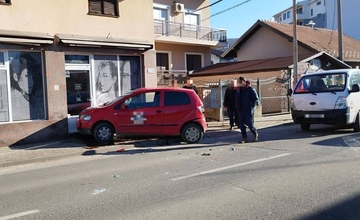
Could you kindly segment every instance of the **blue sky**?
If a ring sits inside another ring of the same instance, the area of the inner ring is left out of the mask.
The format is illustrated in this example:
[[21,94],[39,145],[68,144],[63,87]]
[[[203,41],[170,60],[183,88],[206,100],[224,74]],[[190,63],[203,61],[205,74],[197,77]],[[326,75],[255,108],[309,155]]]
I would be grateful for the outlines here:
[[[210,20],[212,28],[218,28],[227,29],[227,38],[238,38],[246,32],[258,19],[269,20],[276,14],[292,6],[293,4],[293,0],[222,0],[210,8],[211,13]],[[247,2],[232,9],[230,8],[244,2]],[[221,12],[227,9],[231,9],[217,15],[214,14]],[[210,0],[211,4],[219,0]]]

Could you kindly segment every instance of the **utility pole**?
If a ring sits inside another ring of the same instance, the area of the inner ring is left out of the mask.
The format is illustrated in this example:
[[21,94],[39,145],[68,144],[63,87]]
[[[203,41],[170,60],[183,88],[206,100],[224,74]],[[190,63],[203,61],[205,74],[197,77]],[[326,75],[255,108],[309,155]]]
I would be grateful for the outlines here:
[[342,31],[343,33],[342,26],[342,19],[341,4],[341,0],[337,0],[337,13],[338,17],[337,21],[338,25],[338,44],[339,56],[339,60],[343,61],[343,46]]
[[293,37],[293,64],[294,84],[296,84],[298,80],[298,50],[297,33],[297,15],[296,4],[296,0],[293,0]]

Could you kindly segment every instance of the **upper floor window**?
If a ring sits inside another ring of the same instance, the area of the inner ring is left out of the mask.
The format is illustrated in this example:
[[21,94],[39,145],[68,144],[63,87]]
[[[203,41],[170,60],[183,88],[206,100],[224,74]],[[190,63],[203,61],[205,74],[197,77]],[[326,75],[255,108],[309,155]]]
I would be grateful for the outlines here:
[[283,16],[283,20],[286,20],[286,13],[284,13]]
[[321,5],[321,1],[320,1],[316,3],[318,4],[316,5]]
[[89,14],[102,15],[117,16],[119,15],[118,10],[117,4],[117,0],[88,0],[89,6]]
[[0,0],[0,4],[3,3],[11,4],[10,3],[12,2],[9,0]]
[[287,13],[287,18],[290,18],[291,16],[291,12],[289,10]]
[[303,8],[297,8],[297,14],[303,14]]
[[311,16],[313,16],[313,9],[311,9],[311,13],[310,11]]

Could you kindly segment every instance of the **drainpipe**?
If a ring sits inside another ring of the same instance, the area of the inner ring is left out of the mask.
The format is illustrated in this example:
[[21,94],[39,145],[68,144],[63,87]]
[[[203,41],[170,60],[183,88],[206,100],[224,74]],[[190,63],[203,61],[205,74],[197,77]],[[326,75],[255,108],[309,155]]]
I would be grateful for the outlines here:
[[297,33],[297,22],[296,5],[296,0],[293,0],[293,63],[294,68],[293,70],[294,78],[294,82],[296,85],[298,78],[298,50]]

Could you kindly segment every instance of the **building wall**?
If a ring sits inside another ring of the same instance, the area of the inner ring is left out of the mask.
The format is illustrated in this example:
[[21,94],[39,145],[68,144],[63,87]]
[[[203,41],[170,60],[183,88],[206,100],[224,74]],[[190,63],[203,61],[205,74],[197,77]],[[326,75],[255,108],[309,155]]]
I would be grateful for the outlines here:
[[[17,30],[27,32],[34,32],[47,33],[52,36],[58,33],[67,34],[119,38],[147,41],[152,44],[154,38],[152,20],[152,6],[153,2],[150,0],[141,0],[119,1],[119,17],[111,17],[88,15],[88,1],[84,0],[80,1],[66,0],[38,0],[34,1],[12,0],[10,5],[0,5],[0,9],[1,19],[6,22],[1,22],[0,29],[7,30]],[[134,20],[134,15],[140,18]]]
[[186,60],[185,62],[186,53],[195,54],[201,54],[203,57],[203,66],[206,66],[211,65],[211,52],[209,47],[204,47],[188,45],[169,44],[159,43],[155,43],[155,49],[158,51],[172,51],[172,58],[169,60],[173,63],[170,63],[170,68],[174,70],[185,70],[186,68]]
[[[237,60],[239,61],[260,59],[281,57],[292,56],[293,52],[293,43],[273,32],[265,28],[261,28],[250,38],[246,41],[246,43],[241,46],[237,52]],[[298,46],[299,55],[308,53],[310,52]]]

